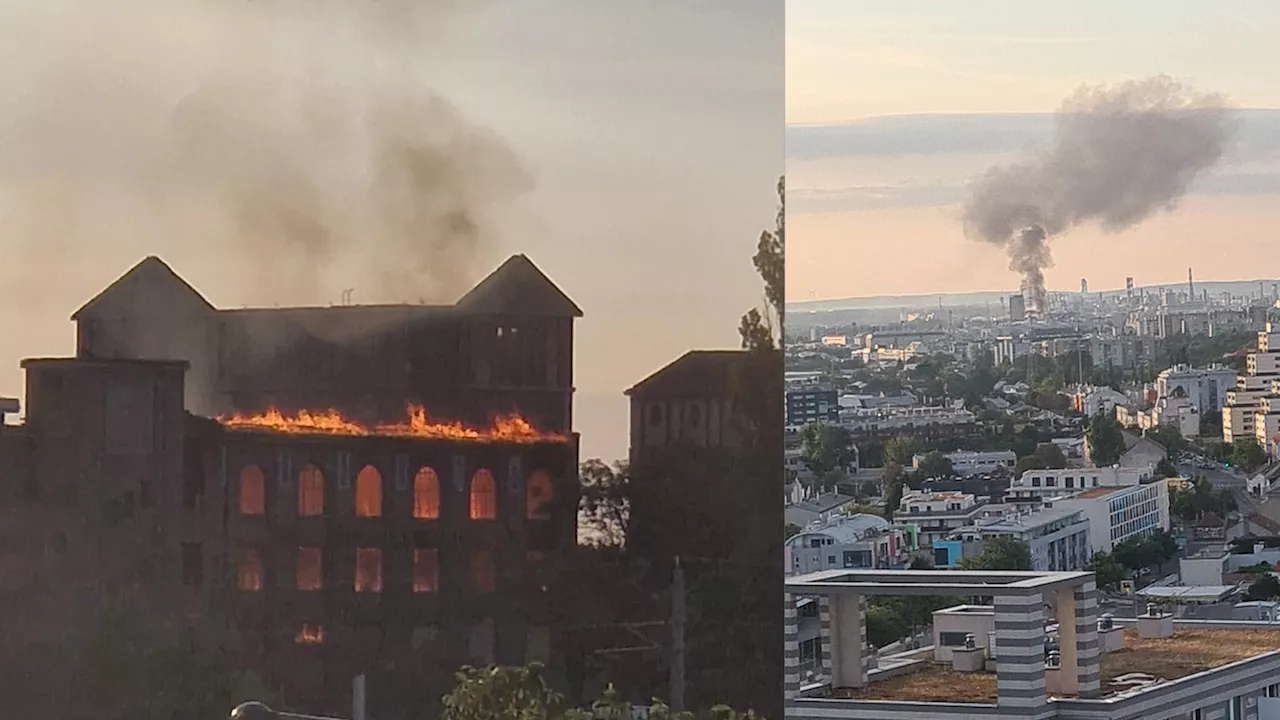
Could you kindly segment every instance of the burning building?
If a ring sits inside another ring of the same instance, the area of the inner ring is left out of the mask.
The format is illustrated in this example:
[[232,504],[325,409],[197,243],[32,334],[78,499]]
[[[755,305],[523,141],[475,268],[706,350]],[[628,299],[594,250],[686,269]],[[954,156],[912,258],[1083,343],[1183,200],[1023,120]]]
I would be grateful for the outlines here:
[[572,426],[572,321],[582,312],[527,259],[516,255],[454,305],[217,310],[157,258],[146,259],[77,313],[77,357],[27,360],[26,426],[6,434],[1,460],[12,517],[42,514],[38,552],[29,563],[26,611],[8,623],[37,639],[69,612],[75,590],[121,584],[144,588],[150,601],[223,632],[285,687],[290,700],[318,710],[342,708],[352,675],[369,676],[371,710],[386,718],[435,704],[462,663],[558,663],[557,618],[541,568],[576,541],[578,442]]

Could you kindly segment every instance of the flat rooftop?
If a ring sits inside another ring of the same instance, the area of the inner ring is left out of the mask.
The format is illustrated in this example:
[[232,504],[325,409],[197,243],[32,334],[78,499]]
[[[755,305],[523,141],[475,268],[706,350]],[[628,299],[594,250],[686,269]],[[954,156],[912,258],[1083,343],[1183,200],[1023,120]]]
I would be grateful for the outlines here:
[[1121,490],[1127,490],[1127,487],[1120,488],[1114,487],[1099,487],[1088,489],[1074,495],[1069,499],[1091,499],[1106,496]]
[[[1103,697],[1131,688],[1115,686],[1114,681],[1120,676],[1135,673],[1150,675],[1164,681],[1170,681],[1274,651],[1280,650],[1280,632],[1269,630],[1204,630],[1176,629],[1174,637],[1165,639],[1141,639],[1134,628],[1124,630],[1125,649],[1101,655],[1101,688]],[[947,664],[935,663],[930,660],[918,666],[918,670],[880,681],[873,680],[866,687],[858,689],[837,689],[834,696],[845,699],[936,702],[996,703],[997,683],[995,673],[957,673]]]

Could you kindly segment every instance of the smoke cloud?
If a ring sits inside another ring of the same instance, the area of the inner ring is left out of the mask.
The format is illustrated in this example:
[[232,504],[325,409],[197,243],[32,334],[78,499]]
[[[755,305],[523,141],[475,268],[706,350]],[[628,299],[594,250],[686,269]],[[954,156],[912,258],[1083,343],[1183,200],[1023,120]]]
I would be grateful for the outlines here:
[[1041,312],[1045,309],[1045,272],[1053,263],[1048,240],[1084,223],[1097,222],[1107,233],[1124,230],[1159,212],[1173,209],[1197,176],[1217,163],[1224,153],[1231,129],[1230,116],[1220,95],[1197,92],[1163,75],[1113,86],[1084,86],[1065,101],[1059,111],[1052,145],[1013,164],[994,167],[974,181],[962,218],[967,237],[1003,247],[1011,258],[1010,269],[1020,274],[1028,309]]
[[235,272],[245,300],[315,301],[337,293],[316,291],[326,273],[361,282],[360,298],[451,301],[478,278],[473,262],[494,232],[495,215],[532,185],[519,160],[500,139],[466,122],[432,87],[430,55],[459,4],[439,0],[10,0],[0,12],[0,94],[7,102],[0,114],[0,226],[7,258],[35,269],[114,242],[164,256],[178,248],[199,250]]

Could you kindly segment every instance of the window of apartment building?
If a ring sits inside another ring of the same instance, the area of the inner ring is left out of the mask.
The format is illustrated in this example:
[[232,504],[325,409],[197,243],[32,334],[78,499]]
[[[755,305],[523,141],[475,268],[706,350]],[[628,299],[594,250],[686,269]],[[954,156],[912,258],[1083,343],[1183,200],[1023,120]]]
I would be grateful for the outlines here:
[[381,548],[357,548],[354,584],[355,592],[369,592],[376,593],[381,592],[383,584],[382,579],[383,560]]
[[260,553],[256,548],[246,547],[240,549],[237,560],[237,588],[242,591],[253,592],[262,590],[264,578],[263,565]]
[[323,626],[317,623],[302,623],[295,638],[296,643],[302,645],[317,645],[323,643],[324,637],[324,633]]
[[187,586],[200,587],[203,582],[203,560],[201,544],[194,542],[184,542],[181,547],[182,577],[182,584]]
[[490,520],[496,518],[496,487],[493,475],[487,470],[481,469],[476,471],[472,479],[470,493],[470,518],[474,520]]
[[1056,478],[1051,476],[1044,479],[1044,487],[1056,487]]
[[431,467],[421,467],[415,475],[413,486],[413,518],[418,519],[438,519],[440,515],[440,485],[437,473]]
[[536,471],[530,477],[526,486],[527,519],[544,520],[551,518],[551,503],[553,496],[553,488],[550,475],[544,471]]
[[356,478],[355,499],[355,509],[357,517],[374,518],[382,516],[382,478],[378,470],[371,465],[366,465],[359,473]]
[[299,547],[296,562],[296,589],[300,591],[314,591],[321,590],[323,586],[323,558],[322,549],[318,547]]
[[434,548],[415,548],[413,552],[413,592],[418,593],[430,593],[439,591],[439,573],[438,550]]
[[260,467],[251,464],[241,469],[239,477],[239,507],[241,515],[265,515],[265,477]]
[[298,515],[305,517],[317,517],[322,515],[324,510],[324,476],[320,469],[312,465],[307,465],[301,469],[298,475]]
[[970,633],[962,632],[952,632],[944,631],[939,633],[939,641],[942,646],[947,647],[963,647],[965,644],[965,637]]
[[1041,487],[1041,477],[1031,477],[1031,487]]
[[1070,489],[1074,488],[1074,477],[1064,477],[1064,487]]
[[469,573],[472,591],[478,593],[489,593],[495,591],[496,581],[496,564],[493,550],[479,549],[471,551],[469,566]]

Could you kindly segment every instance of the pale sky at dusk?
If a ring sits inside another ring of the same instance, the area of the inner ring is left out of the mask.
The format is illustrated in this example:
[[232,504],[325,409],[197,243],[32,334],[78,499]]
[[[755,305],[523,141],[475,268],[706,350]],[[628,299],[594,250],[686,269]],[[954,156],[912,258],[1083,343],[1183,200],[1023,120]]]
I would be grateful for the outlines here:
[[[854,296],[1016,289],[1017,279],[998,250],[966,241],[958,219],[967,181],[988,167],[1050,140],[1053,110],[1081,84],[1109,83],[1166,73],[1201,90],[1222,93],[1234,109],[1280,109],[1280,73],[1274,60],[1274,41],[1280,34],[1280,6],[1259,0],[1230,4],[1230,9],[1191,0],[1038,4],[988,0],[954,3],[937,0],[884,4],[830,0],[787,0],[788,234],[788,299],[793,301]],[[1046,273],[1051,289],[1073,289],[1083,276],[1097,289],[1120,286],[1129,274],[1145,285],[1181,281],[1192,265],[1199,280],[1228,280],[1280,276],[1280,112],[1242,112],[1236,136],[1225,160],[1197,185],[1173,213],[1160,215],[1123,234],[1108,236],[1088,225],[1054,241],[1056,266]]]
[[[343,165],[365,157],[364,138],[325,134],[362,123],[365,103],[381,98],[371,79],[386,71],[435,90],[471,125],[488,130],[511,148],[531,180],[527,193],[487,210],[488,237],[461,284],[474,283],[513,253],[526,253],[586,312],[576,334],[576,427],[582,434],[582,457],[625,458],[629,415],[622,391],[690,349],[738,347],[738,317],[763,298],[751,260],[757,235],[774,221],[776,180],[783,170],[783,7],[775,0],[701,0],[694,4],[645,0],[504,0],[405,4],[427,15],[426,30],[353,15],[399,11],[397,4],[286,0],[267,3],[179,0],[158,5],[150,0],[0,0],[0,229],[0,334],[0,396],[21,393],[20,357],[73,353],[71,312],[147,254],[159,254],[216,305],[328,303],[355,286],[354,302],[417,301],[419,297],[395,297],[340,256],[305,285],[273,286],[267,272],[245,270],[256,239],[222,236],[228,213],[192,193],[177,203],[164,199],[175,178],[187,182],[164,135],[180,100],[193,92],[250,84],[272,104],[220,122],[262,144],[290,145],[282,157],[313,173],[337,212],[348,193],[359,211],[360,175]],[[323,102],[294,107],[292,77]],[[376,252],[354,232],[349,255]],[[328,138],[317,153],[296,139]],[[269,266],[289,270],[287,253]],[[268,165],[249,153],[244,167]],[[387,51],[386,39],[409,41]]]

